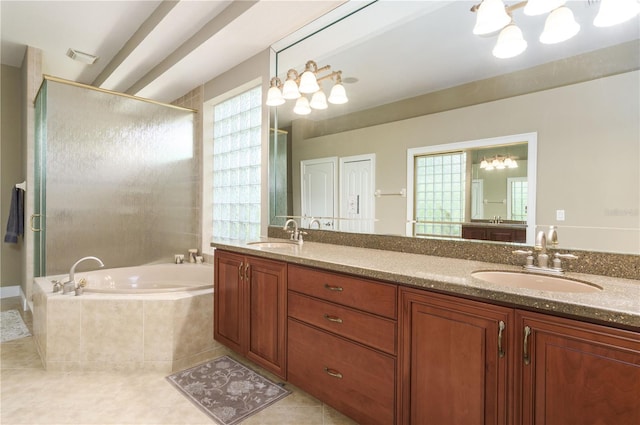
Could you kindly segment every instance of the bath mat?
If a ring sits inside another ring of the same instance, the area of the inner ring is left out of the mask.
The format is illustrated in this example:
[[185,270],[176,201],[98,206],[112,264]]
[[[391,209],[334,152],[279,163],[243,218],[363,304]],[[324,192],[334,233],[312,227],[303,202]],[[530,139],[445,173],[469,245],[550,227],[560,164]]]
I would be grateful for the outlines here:
[[192,402],[210,416],[221,425],[230,425],[237,424],[252,415],[290,394],[290,391],[253,371],[227,356],[224,356],[183,371],[171,375],[165,378],[187,397]]
[[8,310],[0,313],[0,342],[5,342],[29,336],[31,335],[21,316],[17,310]]

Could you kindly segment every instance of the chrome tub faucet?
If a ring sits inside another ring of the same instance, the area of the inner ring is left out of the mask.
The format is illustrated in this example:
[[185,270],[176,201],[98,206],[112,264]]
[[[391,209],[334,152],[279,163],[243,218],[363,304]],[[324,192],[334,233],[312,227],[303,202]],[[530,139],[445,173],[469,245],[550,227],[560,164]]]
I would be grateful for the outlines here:
[[63,283],[63,294],[66,294],[76,290],[77,288],[77,284],[75,281],[75,270],[78,265],[82,262],[89,260],[93,260],[99,263],[99,267],[104,267],[104,263],[97,257],[92,256],[88,256],[80,259],[73,264],[70,269],[69,276],[69,280]]

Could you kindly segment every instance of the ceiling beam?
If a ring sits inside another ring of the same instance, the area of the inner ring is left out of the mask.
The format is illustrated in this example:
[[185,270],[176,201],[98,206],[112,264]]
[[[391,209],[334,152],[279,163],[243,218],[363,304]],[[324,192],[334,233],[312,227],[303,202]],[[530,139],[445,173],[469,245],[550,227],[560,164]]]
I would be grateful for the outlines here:
[[245,12],[258,3],[257,0],[248,1],[242,0],[235,0],[229,5],[222,12],[206,24],[195,34],[157,65],[124,92],[134,95],[150,84],[200,46],[235,20],[242,16]]
[[159,6],[154,11],[143,23],[133,35],[93,81],[91,85],[99,87],[116,71],[131,54],[170,12],[179,2],[179,0],[163,0]]

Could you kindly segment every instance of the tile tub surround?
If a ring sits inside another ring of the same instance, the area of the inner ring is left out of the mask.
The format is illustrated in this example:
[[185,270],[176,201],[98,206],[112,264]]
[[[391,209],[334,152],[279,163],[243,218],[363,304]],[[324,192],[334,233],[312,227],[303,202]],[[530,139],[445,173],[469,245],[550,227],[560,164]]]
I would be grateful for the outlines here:
[[[305,241],[383,250],[454,258],[487,262],[510,265],[520,265],[524,262],[523,258],[512,253],[516,249],[534,249],[529,246],[518,244],[449,239],[427,238],[415,238],[391,235],[360,234],[310,229],[304,229],[308,234],[304,236]],[[578,261],[564,261],[563,265],[567,270],[578,273],[592,274],[631,279],[640,279],[640,255],[599,252],[568,249],[558,249],[550,248],[548,253],[561,252],[569,252],[580,257]],[[273,238],[288,239],[289,235],[280,227],[268,226],[268,236]]]
[[[286,261],[292,263],[382,280],[409,286],[422,288],[513,307],[560,315],[632,330],[640,331],[640,280],[569,272],[566,277],[589,282],[602,287],[602,291],[591,293],[575,293],[543,291],[508,287],[486,282],[471,276],[472,272],[478,270],[501,270],[522,271],[521,267],[517,266],[434,256],[320,243],[307,241],[300,247],[291,250],[263,248],[240,241],[215,239],[210,246],[241,253]],[[264,240],[282,240],[265,238]]]
[[172,372],[212,357],[221,346],[213,340],[213,289],[155,294],[139,294],[131,295],[86,293],[81,296],[53,293],[51,283],[45,278],[37,278],[34,285],[33,304],[33,333],[36,346],[47,370],[85,370],[89,371],[120,370],[125,371],[142,370]]

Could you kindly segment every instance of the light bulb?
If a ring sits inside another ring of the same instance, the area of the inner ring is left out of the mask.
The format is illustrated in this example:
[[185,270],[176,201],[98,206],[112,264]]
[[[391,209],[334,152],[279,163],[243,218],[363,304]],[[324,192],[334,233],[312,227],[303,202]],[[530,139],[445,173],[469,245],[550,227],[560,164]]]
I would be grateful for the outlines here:
[[284,84],[282,91],[282,95],[284,99],[292,100],[300,98],[301,95],[298,89],[297,83],[292,79],[287,79]]
[[303,96],[299,97],[294,108],[293,112],[299,115],[307,115],[311,113],[311,109],[307,98]]
[[540,42],[547,44],[553,44],[565,41],[576,35],[580,28],[580,25],[575,21],[574,16],[571,10],[565,6],[559,8],[554,10],[546,19],[543,32],[540,36]]
[[301,76],[300,80],[299,91],[306,94],[313,93],[319,90],[320,88],[317,82],[316,77],[312,71],[305,71]]
[[310,107],[314,109],[320,110],[327,109],[328,107],[327,100],[326,96],[322,90],[318,90],[320,91],[315,92],[312,97],[310,103]]
[[628,21],[636,16],[640,13],[640,4],[635,0],[601,0],[599,11],[593,22],[596,27],[607,27]]
[[489,165],[487,161],[483,157],[483,159],[480,164],[480,168],[482,169],[486,169],[488,166]]
[[269,88],[267,96],[266,104],[269,106],[277,106],[281,105],[285,103],[285,100],[279,88],[275,86],[274,86],[270,88]]
[[332,88],[329,96],[328,101],[333,104],[343,104],[349,102],[343,85],[337,82]]
[[482,2],[477,10],[477,16],[476,23],[473,30],[473,34],[478,35],[484,35],[493,33],[499,31],[511,22],[511,17],[507,14],[503,0],[484,0]]
[[516,25],[510,24],[503,29],[500,33],[496,44],[493,50],[493,55],[498,58],[509,58],[517,56],[523,52],[527,47],[527,42],[524,40],[522,32]]

